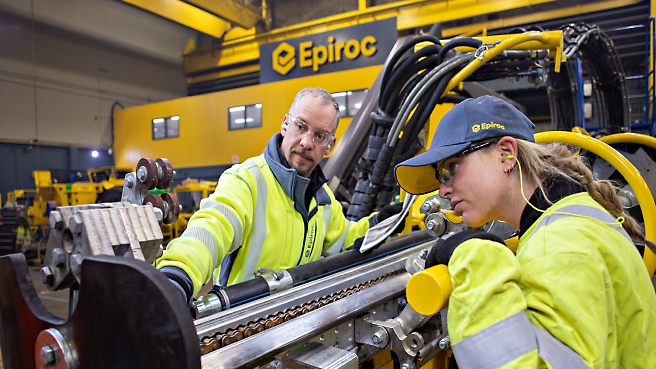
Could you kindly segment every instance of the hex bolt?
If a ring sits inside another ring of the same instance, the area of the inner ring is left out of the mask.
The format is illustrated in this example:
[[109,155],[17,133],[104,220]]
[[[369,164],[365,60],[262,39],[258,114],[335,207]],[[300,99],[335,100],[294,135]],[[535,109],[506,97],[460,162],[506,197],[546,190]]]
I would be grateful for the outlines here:
[[61,267],[65,264],[66,260],[66,255],[65,251],[60,248],[55,248],[52,250],[51,257],[52,261],[54,262],[55,266],[60,267]]
[[420,210],[424,212],[425,213],[429,212],[431,209],[431,205],[427,202],[426,202],[421,206]]
[[430,230],[434,230],[436,227],[436,222],[435,224],[434,220],[429,220],[426,224],[426,228]]
[[47,266],[41,268],[40,273],[41,280],[43,284],[49,285],[52,281],[53,275],[51,268]]
[[401,298],[398,298],[397,302],[400,307],[405,307],[407,304],[407,300],[403,297],[399,297]]
[[427,249],[422,249],[419,254],[418,257],[424,260],[426,259],[429,253],[429,250]]
[[407,361],[400,365],[400,369],[415,369],[415,365],[411,362],[407,362]]
[[384,347],[388,344],[389,338],[387,332],[384,328],[380,327],[377,327],[372,334],[371,340],[374,345],[380,348]]
[[132,188],[134,185],[134,181],[132,177],[133,176],[126,176],[125,179],[125,184],[128,188]]
[[281,361],[277,360],[275,360],[270,363],[270,365],[271,369],[283,369],[283,365]]
[[40,356],[42,360],[44,367],[46,367],[54,365],[57,361],[56,355],[55,354],[55,350],[50,346],[46,345],[41,348],[40,352]]
[[58,211],[52,211],[50,214],[49,219],[50,227],[56,229],[61,230],[61,229],[63,225],[63,219],[61,213]]
[[69,221],[69,228],[72,232],[77,233],[81,233],[83,229],[83,225],[81,217],[79,213],[71,217]]
[[142,166],[137,170],[137,174],[136,172],[137,178],[142,182],[146,182],[147,170],[144,166]]
[[82,255],[80,254],[75,254],[70,257],[70,267],[72,272],[78,274],[81,272],[81,266],[83,259]]
[[445,350],[447,350],[450,346],[450,339],[448,336],[441,339],[440,340],[438,344],[440,349]]
[[[162,210],[153,206],[153,211],[155,215],[158,222],[158,223],[162,223],[164,220],[164,214]],[[152,203],[148,202],[147,204],[153,205]]]

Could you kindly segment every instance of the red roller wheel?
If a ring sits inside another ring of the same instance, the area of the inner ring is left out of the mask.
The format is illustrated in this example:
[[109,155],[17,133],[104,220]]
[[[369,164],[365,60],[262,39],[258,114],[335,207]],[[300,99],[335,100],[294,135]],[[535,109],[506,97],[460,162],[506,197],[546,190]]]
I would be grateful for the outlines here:
[[178,218],[180,211],[180,205],[179,201],[175,195],[169,193],[165,193],[161,195],[162,200],[168,205],[168,212],[166,212],[165,217],[163,222],[166,224],[174,223]]
[[[139,160],[137,165],[136,172],[137,182],[140,188],[144,190],[149,190],[154,189],[158,181],[158,174],[156,162],[149,158],[143,158]],[[145,170],[141,171],[142,166]]]
[[159,189],[166,189],[170,187],[174,178],[174,172],[171,164],[168,159],[164,158],[157,158],[156,162],[161,170],[162,174],[161,178],[158,182],[156,187]]
[[143,201],[142,205],[146,205],[150,202],[154,208],[157,208],[161,210],[163,215],[167,214],[166,213],[166,208],[164,200],[159,196],[157,195],[151,194],[147,194],[149,195],[146,195]]

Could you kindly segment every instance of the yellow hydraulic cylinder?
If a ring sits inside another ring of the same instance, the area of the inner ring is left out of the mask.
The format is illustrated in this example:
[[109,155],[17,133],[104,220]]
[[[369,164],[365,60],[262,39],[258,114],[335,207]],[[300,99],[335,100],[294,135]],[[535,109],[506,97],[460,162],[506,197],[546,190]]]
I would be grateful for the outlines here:
[[438,313],[441,309],[445,307],[452,291],[452,286],[450,276],[446,265],[437,265],[432,267],[418,272],[411,276],[406,287],[406,295],[407,301],[417,313],[427,316],[432,316]]

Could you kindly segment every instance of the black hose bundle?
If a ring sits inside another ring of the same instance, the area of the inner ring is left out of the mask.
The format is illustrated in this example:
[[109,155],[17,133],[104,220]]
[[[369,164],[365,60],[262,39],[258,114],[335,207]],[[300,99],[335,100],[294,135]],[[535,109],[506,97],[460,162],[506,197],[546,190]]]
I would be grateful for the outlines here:
[[583,23],[565,25],[561,27],[566,45],[565,53],[567,57],[566,68],[567,73],[556,73],[553,69],[549,71],[548,88],[549,96],[552,112],[552,129],[559,130],[570,130],[576,126],[584,126],[581,97],[582,79],[583,70],[586,72],[592,84],[592,95],[598,129],[611,133],[621,132],[628,130],[630,123],[630,109],[625,77],[621,61],[611,39],[596,26]]
[[[456,38],[443,45],[439,39],[430,35],[421,35],[400,47],[390,58],[382,74],[377,109],[371,115],[371,129],[368,145],[355,167],[353,178],[357,178],[354,188],[350,189],[351,196],[346,213],[347,220],[358,220],[392,201],[398,192],[393,170],[396,164],[413,156],[426,146],[422,132],[436,105],[446,102],[457,103],[471,96],[465,91],[445,91],[451,79],[476,57],[478,51],[485,50],[496,45],[483,45],[481,40],[473,38]],[[466,77],[465,81],[482,81],[502,78],[527,76],[537,82],[542,81],[547,77],[549,50],[504,50]],[[563,103],[571,101],[571,91],[562,88],[552,94],[561,94]],[[564,106],[557,111],[564,111],[570,116],[569,106]],[[463,51],[472,48],[471,53]]]

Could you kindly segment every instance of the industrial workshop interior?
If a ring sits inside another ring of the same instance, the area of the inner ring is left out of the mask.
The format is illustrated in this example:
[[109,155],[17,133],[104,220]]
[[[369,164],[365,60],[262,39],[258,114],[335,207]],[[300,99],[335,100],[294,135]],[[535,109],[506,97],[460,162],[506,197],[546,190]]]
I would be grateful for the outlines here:
[[[597,357],[587,335],[573,337],[574,346],[557,334],[577,334],[577,315],[541,325],[538,310],[546,304],[555,312],[572,304],[558,292],[538,297],[528,286],[540,283],[521,260],[530,244],[522,229],[498,218],[471,229],[457,201],[449,201],[445,188],[457,188],[455,175],[500,146],[505,139],[448,154],[460,161],[444,168],[445,157],[417,167],[402,165],[437,151],[431,144],[460,134],[456,128],[444,134],[437,128],[459,104],[486,96],[532,121],[535,144],[563,143],[577,160],[582,159],[596,181],[611,181],[622,217],[612,214],[607,232],[623,233],[625,218],[633,218],[643,234],[641,240],[627,234],[621,241],[636,249],[637,265],[620,258],[608,274],[626,268],[642,282],[625,281],[610,299],[620,300],[627,290],[650,287],[638,297],[644,304],[631,317],[655,316],[656,256],[650,242],[656,241],[656,81],[655,66],[656,0],[54,0],[0,0],[0,320],[2,369],[265,368],[432,369],[476,368],[656,368],[656,345],[624,361],[623,354],[640,336],[613,330]],[[476,256],[455,250],[479,241],[518,264],[514,282],[485,289],[478,270],[454,266]],[[517,153],[496,161],[517,184],[532,167]],[[531,328],[519,334],[502,324],[511,318],[483,305],[488,300],[517,311]],[[308,183],[319,186],[315,197],[296,202],[279,177],[292,175],[291,193]],[[479,236],[455,245],[445,262],[434,262],[437,247],[472,232]],[[412,183],[425,191],[407,192],[401,174],[424,168],[429,175]],[[319,151],[317,161],[285,146],[295,138]],[[326,109],[338,122],[331,133],[311,119]],[[304,88],[322,88],[324,105],[307,105],[313,94],[294,99]],[[589,291],[592,277],[549,289]],[[289,266],[268,262],[277,252],[287,258],[290,249],[296,256]],[[462,134],[514,125],[490,121]],[[544,334],[576,359],[564,360],[568,356],[541,341]],[[642,334],[656,342],[656,319]],[[306,175],[297,166],[312,160],[317,169]],[[555,212],[582,222],[589,216]],[[267,240],[276,240],[279,251],[267,251]],[[501,299],[513,290],[522,302]],[[251,213],[241,213],[242,201],[251,205]],[[572,233],[572,244],[589,242]],[[558,227],[556,219],[539,230]],[[335,221],[344,226],[333,236]]]

